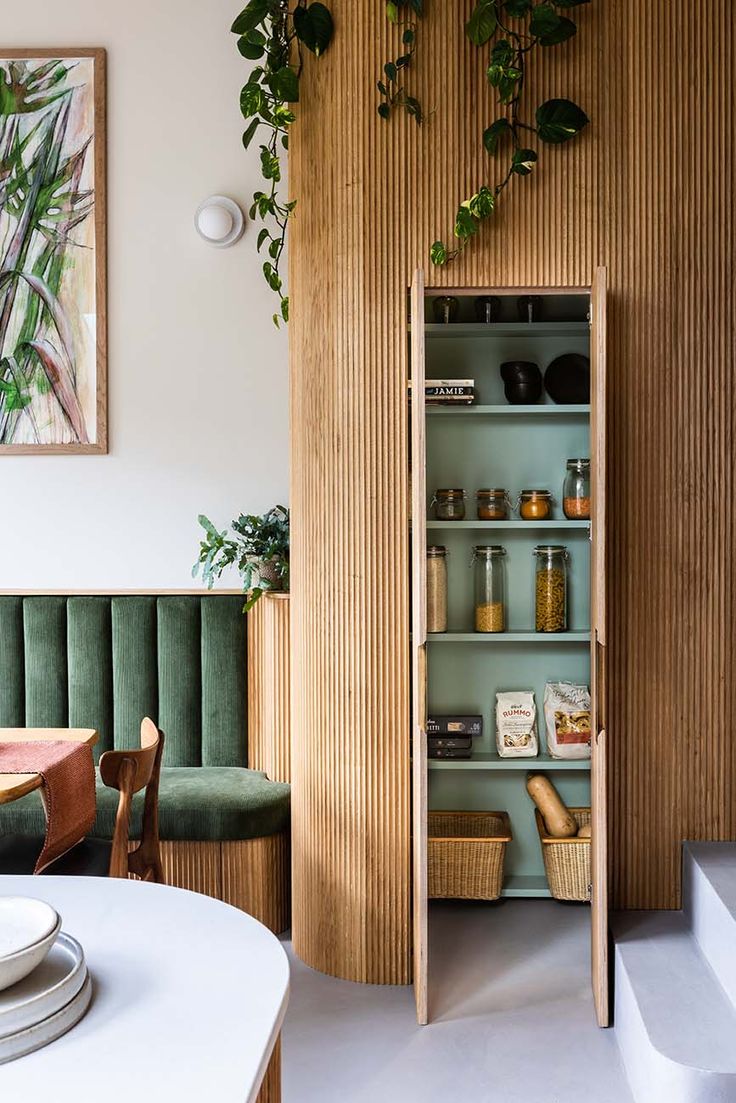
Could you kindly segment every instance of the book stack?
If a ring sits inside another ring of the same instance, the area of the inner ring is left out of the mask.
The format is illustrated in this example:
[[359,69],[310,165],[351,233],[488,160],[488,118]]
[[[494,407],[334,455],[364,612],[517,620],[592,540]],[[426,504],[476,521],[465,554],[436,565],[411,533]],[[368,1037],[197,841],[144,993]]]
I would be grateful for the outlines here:
[[[425,401],[427,405],[472,405],[475,400],[475,388],[473,379],[426,379],[425,384]],[[409,401],[412,397],[412,385],[410,380],[408,387]]]
[[468,759],[472,757],[472,738],[481,736],[483,727],[482,715],[435,715],[427,718],[428,757],[436,759]]

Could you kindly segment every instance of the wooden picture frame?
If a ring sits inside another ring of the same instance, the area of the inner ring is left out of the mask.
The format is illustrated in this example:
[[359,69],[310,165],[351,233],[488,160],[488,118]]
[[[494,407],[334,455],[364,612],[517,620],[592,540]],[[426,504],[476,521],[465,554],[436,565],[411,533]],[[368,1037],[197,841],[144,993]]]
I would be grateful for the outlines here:
[[[72,49],[0,49],[0,75],[6,96],[15,96],[20,111],[5,115],[11,122],[0,139],[0,162],[10,163],[10,186],[0,194],[0,230],[6,221],[11,240],[0,257],[0,454],[105,454],[108,450],[107,395],[106,68],[106,49],[85,47]],[[38,207],[28,214],[29,187],[39,193]],[[21,234],[23,217],[32,224],[30,234]],[[57,59],[60,66],[48,68]]]

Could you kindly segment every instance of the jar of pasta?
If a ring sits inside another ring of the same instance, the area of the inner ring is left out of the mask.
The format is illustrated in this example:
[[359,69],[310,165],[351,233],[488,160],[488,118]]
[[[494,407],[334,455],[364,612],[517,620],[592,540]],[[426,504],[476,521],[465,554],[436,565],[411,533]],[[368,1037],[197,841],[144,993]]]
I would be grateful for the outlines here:
[[567,519],[587,520],[591,517],[590,460],[586,458],[573,458],[567,460],[567,468],[565,480],[563,486],[563,511]]
[[517,504],[517,509],[521,518],[525,520],[545,520],[551,517],[553,499],[550,491],[545,489],[526,489],[521,491]]
[[485,488],[477,490],[476,495],[478,519],[487,521],[500,520],[506,520],[511,503],[506,490],[502,488]]
[[427,632],[445,632],[447,628],[448,591],[447,576],[447,549],[443,546],[431,546],[427,546]]
[[505,631],[505,575],[504,558],[506,554],[505,547],[498,545],[475,546],[471,562],[475,567],[475,630],[478,632],[493,633]]
[[431,503],[435,509],[436,520],[453,521],[459,521],[465,519],[465,491],[461,488],[440,488],[436,490]]
[[568,579],[567,565],[569,557],[567,548],[562,545],[539,545],[533,551],[536,560],[535,579],[535,628],[537,632],[564,632],[567,628],[567,601]]

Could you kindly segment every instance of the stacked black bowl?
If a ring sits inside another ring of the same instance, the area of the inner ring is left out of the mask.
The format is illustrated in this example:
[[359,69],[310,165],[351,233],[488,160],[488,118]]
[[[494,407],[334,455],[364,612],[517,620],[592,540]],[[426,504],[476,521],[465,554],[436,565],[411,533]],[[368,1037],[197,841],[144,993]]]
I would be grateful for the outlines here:
[[507,401],[511,404],[533,404],[537,403],[542,394],[543,385],[541,371],[536,363],[523,361],[503,362],[500,366],[501,377],[504,383],[504,391]]

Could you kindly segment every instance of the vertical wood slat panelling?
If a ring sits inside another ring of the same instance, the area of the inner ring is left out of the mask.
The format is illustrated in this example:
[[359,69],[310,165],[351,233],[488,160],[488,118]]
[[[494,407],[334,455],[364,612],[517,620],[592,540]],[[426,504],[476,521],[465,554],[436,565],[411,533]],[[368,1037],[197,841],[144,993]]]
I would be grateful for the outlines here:
[[526,103],[566,94],[587,109],[592,125],[569,146],[543,148],[533,176],[511,182],[491,222],[456,262],[440,271],[427,263],[432,239],[450,235],[456,203],[502,170],[482,149],[481,131],[500,113],[484,77],[487,50],[475,50],[462,33],[473,0],[430,5],[420,25],[417,60],[406,78],[428,115],[421,129],[399,112],[388,124],[377,118],[375,80],[399,45],[380,4],[332,0],[337,32],[329,53],[307,66],[290,155],[290,189],[299,202],[290,243],[293,581],[292,604],[295,946],[310,965],[356,979],[402,981],[409,973],[409,620],[406,473],[407,288],[418,265],[432,286],[572,286],[589,284],[597,264],[609,272],[609,534],[608,727],[613,906],[675,906],[679,899],[679,842],[684,837],[724,838],[735,834],[734,770],[734,592],[731,566],[735,492],[731,451],[734,427],[733,138],[734,26],[726,0],[601,0],[575,9],[578,36],[532,60]]
[[290,673],[290,603],[288,594],[265,593],[248,613],[248,762],[249,768],[264,771],[271,781],[291,782]]

